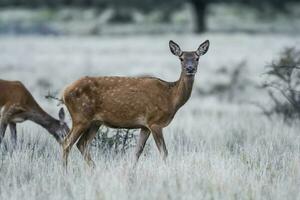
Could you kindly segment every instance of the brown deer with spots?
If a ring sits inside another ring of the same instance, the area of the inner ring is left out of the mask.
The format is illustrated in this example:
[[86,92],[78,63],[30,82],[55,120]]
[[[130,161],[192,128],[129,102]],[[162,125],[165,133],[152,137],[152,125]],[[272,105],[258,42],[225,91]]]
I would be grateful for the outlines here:
[[169,41],[169,46],[172,53],[180,59],[181,65],[181,74],[179,80],[172,82],[167,82],[157,78],[151,77],[140,77],[136,78],[126,77],[85,77],[75,82],[66,88],[63,95],[63,100],[70,113],[73,124],[72,129],[65,139],[63,145],[63,160],[66,167],[69,153],[73,145],[77,141],[77,146],[87,163],[92,166],[94,165],[89,152],[87,146],[96,134],[100,126],[104,125],[114,128],[141,129],[135,155],[135,161],[137,162],[142,152],[149,135],[152,134],[158,149],[164,160],[168,154],[163,135],[163,128],[167,126],[172,120],[178,109],[184,105],[190,97],[192,90],[194,81],[194,77],[197,71],[198,63],[199,58],[207,52],[209,47],[209,41],[207,40],[195,51],[181,51],[180,47],[173,41]]
[[42,126],[60,143],[63,141],[63,137],[70,131],[67,125],[64,121],[65,114],[63,108],[59,112],[59,116],[60,120],[55,119],[44,111],[35,100],[31,94],[21,82],[17,81],[12,81],[0,80],[0,145],[2,141],[7,127],[9,125],[11,133],[11,138],[13,146],[17,145],[16,144],[17,134],[16,127],[16,123],[20,123],[26,120],[30,120]]

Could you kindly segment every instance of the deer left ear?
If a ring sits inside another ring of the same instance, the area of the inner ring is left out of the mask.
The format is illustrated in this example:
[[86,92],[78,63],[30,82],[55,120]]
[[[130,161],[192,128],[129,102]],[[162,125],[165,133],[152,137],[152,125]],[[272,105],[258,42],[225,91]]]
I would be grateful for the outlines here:
[[201,44],[198,48],[196,52],[198,56],[202,56],[203,55],[208,51],[210,43],[209,40],[207,40]]
[[65,112],[63,108],[62,107],[59,111],[59,115],[58,113],[59,117],[59,119],[62,124],[65,120]]

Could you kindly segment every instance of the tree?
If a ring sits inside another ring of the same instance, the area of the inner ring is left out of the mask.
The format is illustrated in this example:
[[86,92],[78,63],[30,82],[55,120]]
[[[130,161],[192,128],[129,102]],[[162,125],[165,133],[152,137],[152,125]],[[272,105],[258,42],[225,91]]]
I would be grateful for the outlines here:
[[206,13],[208,5],[208,3],[204,0],[190,0],[190,2],[194,8],[195,16],[196,27],[195,28],[195,32],[198,33],[204,32],[207,28],[206,23]]
[[130,21],[131,14],[132,9],[137,9],[147,13],[157,9],[162,10],[163,16],[163,20],[168,20],[173,12],[182,7],[184,4],[189,3],[193,7],[195,19],[195,32],[200,33],[206,31],[207,27],[206,23],[207,13],[208,8],[210,4],[221,3],[238,3],[242,5],[247,5],[258,9],[264,12],[268,8],[283,12],[288,11],[286,4],[293,2],[297,2],[300,0],[222,0],[186,0],[188,1],[180,0],[112,0],[0,0],[0,7],[9,6],[17,6],[40,7],[44,7],[46,6],[51,7],[66,6],[89,7],[95,7],[101,9],[109,7],[113,8],[115,11],[115,15],[113,21],[117,21],[124,22]]
[[250,6],[259,10],[262,12],[270,8],[281,12],[288,11],[287,7],[288,3],[293,2],[297,2],[300,0],[239,0],[190,0],[186,1],[178,0],[164,0],[166,1],[158,0],[142,0],[144,1],[136,0],[132,0],[126,1],[126,3],[122,5],[123,0],[113,0],[109,3],[118,6],[125,6],[138,9],[144,11],[146,13],[156,9],[161,9],[165,16],[163,18],[168,19],[171,14],[177,9],[181,8],[184,4],[188,3],[192,6],[194,11],[195,29],[195,33],[201,33],[207,30],[206,17],[207,19],[207,11],[210,4],[223,3],[238,3],[244,5]]

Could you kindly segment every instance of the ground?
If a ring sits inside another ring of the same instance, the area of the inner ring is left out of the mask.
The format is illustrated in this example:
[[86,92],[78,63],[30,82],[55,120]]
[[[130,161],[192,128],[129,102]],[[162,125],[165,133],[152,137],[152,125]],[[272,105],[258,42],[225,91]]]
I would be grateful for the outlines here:
[[[167,162],[163,164],[151,136],[148,145],[136,169],[132,170],[132,162],[133,148],[123,155],[116,155],[112,152],[103,154],[92,147],[93,157],[97,166],[94,170],[88,169],[76,147],[71,152],[68,171],[66,174],[62,165],[61,148],[45,130],[30,122],[18,126],[18,146],[14,152],[6,151],[2,146],[0,160],[0,199],[150,199],[298,199],[300,182],[299,160],[300,146],[299,123],[296,121],[286,125],[280,117],[274,117],[271,121],[264,116],[254,107],[246,102],[251,100],[267,102],[262,92],[250,89],[243,93],[242,97],[230,102],[226,101],[222,97],[203,96],[197,91],[227,79],[218,74],[218,69],[224,67],[229,70],[242,61],[246,61],[246,71],[244,75],[251,84],[262,84],[265,66],[278,56],[283,47],[300,45],[300,37],[296,35],[270,35],[226,34],[209,33],[202,35],[129,36],[123,37],[42,37],[35,36],[19,37],[0,37],[0,79],[21,80],[30,90],[36,98],[47,111],[56,116],[59,109],[55,103],[42,98],[50,91],[59,94],[66,85],[83,76],[122,75],[122,76],[151,75],[170,81],[177,80],[180,72],[179,60],[169,52],[168,43],[170,39],[178,42],[183,50],[194,50],[206,39],[210,40],[211,46],[207,54],[201,58],[198,72],[195,81],[195,89],[189,102],[178,112],[173,121],[164,131],[169,154]],[[9,143],[9,132],[6,133],[5,143]]]

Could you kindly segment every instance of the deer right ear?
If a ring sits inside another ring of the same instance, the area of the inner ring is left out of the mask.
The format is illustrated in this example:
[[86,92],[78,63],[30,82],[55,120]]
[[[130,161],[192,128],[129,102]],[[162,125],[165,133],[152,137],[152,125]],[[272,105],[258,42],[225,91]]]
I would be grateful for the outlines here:
[[208,51],[210,43],[209,40],[207,40],[201,44],[200,45],[197,50],[196,52],[198,56],[202,56],[203,55]]
[[174,41],[170,40],[169,43],[169,47],[171,52],[176,56],[180,56],[182,53],[182,52],[178,44],[177,45]]

